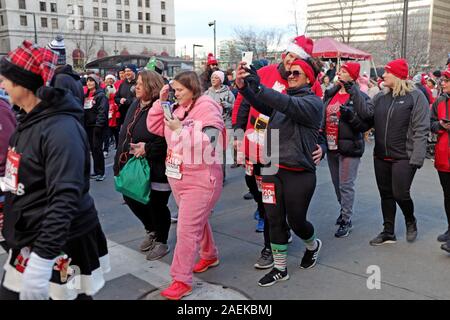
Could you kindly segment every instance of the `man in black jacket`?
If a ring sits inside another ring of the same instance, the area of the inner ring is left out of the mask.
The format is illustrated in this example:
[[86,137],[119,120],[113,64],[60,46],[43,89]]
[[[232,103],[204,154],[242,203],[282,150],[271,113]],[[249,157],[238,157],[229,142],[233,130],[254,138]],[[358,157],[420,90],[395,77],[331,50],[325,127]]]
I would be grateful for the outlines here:
[[54,52],[58,54],[58,60],[57,65],[54,76],[52,80],[50,85],[55,88],[65,89],[72,93],[73,97],[79,102],[80,108],[83,104],[84,100],[83,84],[82,86],[80,75],[74,71],[71,65],[66,64],[66,52],[63,35],[58,35],[52,42],[48,44],[48,48]]
[[120,116],[118,125],[121,126],[125,119],[129,108],[135,99],[136,80],[137,70],[137,65],[130,64],[125,67],[125,72],[126,78],[122,84],[121,84],[115,97],[115,101],[119,108]]
[[365,123],[354,110],[354,104],[363,105],[364,110],[367,104],[372,105],[370,99],[366,94],[362,93],[355,83],[359,76],[360,70],[360,64],[352,62],[348,62],[341,67],[341,69],[338,74],[339,82],[336,86],[326,92],[324,98],[325,108],[324,119],[321,132],[323,139],[326,140],[328,164],[338,201],[341,207],[339,216],[336,223],[340,227],[334,235],[339,238],[347,237],[353,227],[351,219],[353,214],[353,207],[355,195],[354,186],[361,158],[364,152],[364,144],[363,133],[371,128],[369,124]]

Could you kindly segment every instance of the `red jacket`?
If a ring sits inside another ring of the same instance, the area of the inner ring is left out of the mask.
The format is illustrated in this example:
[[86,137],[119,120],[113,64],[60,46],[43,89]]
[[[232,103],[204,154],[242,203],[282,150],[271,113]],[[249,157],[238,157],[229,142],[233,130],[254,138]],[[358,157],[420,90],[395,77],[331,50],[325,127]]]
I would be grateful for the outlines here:
[[120,114],[119,109],[114,99],[115,99],[115,92],[113,93],[109,93],[109,97],[107,93],[107,95],[109,102],[109,107],[108,122],[108,126],[112,128],[114,128],[118,126],[117,119],[120,118]]
[[450,119],[450,112],[449,97],[441,96],[435,102],[432,106],[431,117],[431,131],[438,134],[437,143],[435,147],[435,166],[438,171],[446,172],[450,172],[450,145],[449,132],[441,127],[438,120],[445,119]]

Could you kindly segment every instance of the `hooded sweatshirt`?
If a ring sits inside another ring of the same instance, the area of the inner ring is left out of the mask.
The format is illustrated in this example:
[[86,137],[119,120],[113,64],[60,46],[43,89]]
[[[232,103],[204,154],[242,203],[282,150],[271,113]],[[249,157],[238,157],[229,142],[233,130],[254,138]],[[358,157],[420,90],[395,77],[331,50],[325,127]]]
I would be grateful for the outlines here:
[[99,222],[93,199],[89,193],[90,158],[87,136],[82,125],[83,111],[74,98],[63,90],[47,87],[43,87],[37,92],[42,101],[30,112],[20,119],[17,129],[10,140],[10,146],[20,158],[14,166],[17,171],[17,184],[15,190],[6,194],[4,233],[8,246],[16,250],[30,245],[33,252],[45,259],[53,259],[60,255],[67,240],[84,235],[97,226]]
[[[9,141],[10,138],[13,133],[16,126],[16,119],[14,114],[9,104],[4,100],[0,98],[0,177],[4,177],[5,169],[6,159]],[[0,191],[0,198],[4,195],[0,189]]]
[[55,74],[52,80],[51,85],[53,87],[67,90],[72,93],[74,97],[79,103],[80,107],[84,104],[84,97],[83,86],[81,82],[81,77],[73,69],[71,65],[64,65],[66,66],[59,67],[55,70]]
[[214,87],[210,87],[206,92],[205,94],[209,96],[220,105],[223,106],[224,111],[227,110],[231,110],[233,107],[235,100],[235,98],[228,86],[222,85],[221,86],[218,90],[214,89]]

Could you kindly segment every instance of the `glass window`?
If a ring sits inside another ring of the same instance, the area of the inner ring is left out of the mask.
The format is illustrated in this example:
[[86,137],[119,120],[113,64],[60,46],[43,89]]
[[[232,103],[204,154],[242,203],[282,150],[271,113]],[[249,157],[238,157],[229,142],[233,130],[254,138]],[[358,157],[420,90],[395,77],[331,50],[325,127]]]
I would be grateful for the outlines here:
[[57,4],[55,3],[50,3],[50,8],[52,13],[56,13],[57,11]]
[[166,35],[167,32],[166,27],[162,27],[162,35]]
[[118,33],[122,33],[123,32],[122,29],[122,23],[117,23],[117,31]]
[[27,23],[27,16],[25,16],[21,15],[20,18],[20,24],[21,26],[25,26],[29,25]]
[[56,18],[52,18],[51,20],[52,24],[52,28],[54,29],[58,29],[59,27],[58,23],[58,19]]
[[104,32],[108,32],[108,23],[107,22],[103,22],[103,30]]
[[42,17],[41,20],[41,27],[43,28],[47,28],[48,26],[48,19],[44,17]]
[[19,0],[19,9],[26,9],[26,4],[25,0]]
[[94,22],[94,31],[100,31],[100,23],[98,22]]
[[40,11],[42,12],[46,12],[47,10],[46,3],[44,2],[40,2]]

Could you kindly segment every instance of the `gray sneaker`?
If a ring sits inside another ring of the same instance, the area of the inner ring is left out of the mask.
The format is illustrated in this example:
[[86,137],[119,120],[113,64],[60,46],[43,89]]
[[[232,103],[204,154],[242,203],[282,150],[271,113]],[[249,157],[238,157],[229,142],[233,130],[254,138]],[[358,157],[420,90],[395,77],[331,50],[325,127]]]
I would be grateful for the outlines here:
[[146,259],[152,261],[157,260],[163,257],[170,252],[170,250],[169,245],[158,242],[155,241],[153,246],[148,253]]
[[271,249],[265,248],[264,248],[261,253],[261,255],[260,257],[254,265],[255,268],[260,269],[268,269],[273,267],[274,265],[274,261]]
[[156,236],[155,232],[147,232],[146,236],[140,246],[140,250],[143,252],[145,252],[149,250],[153,247],[156,237]]

